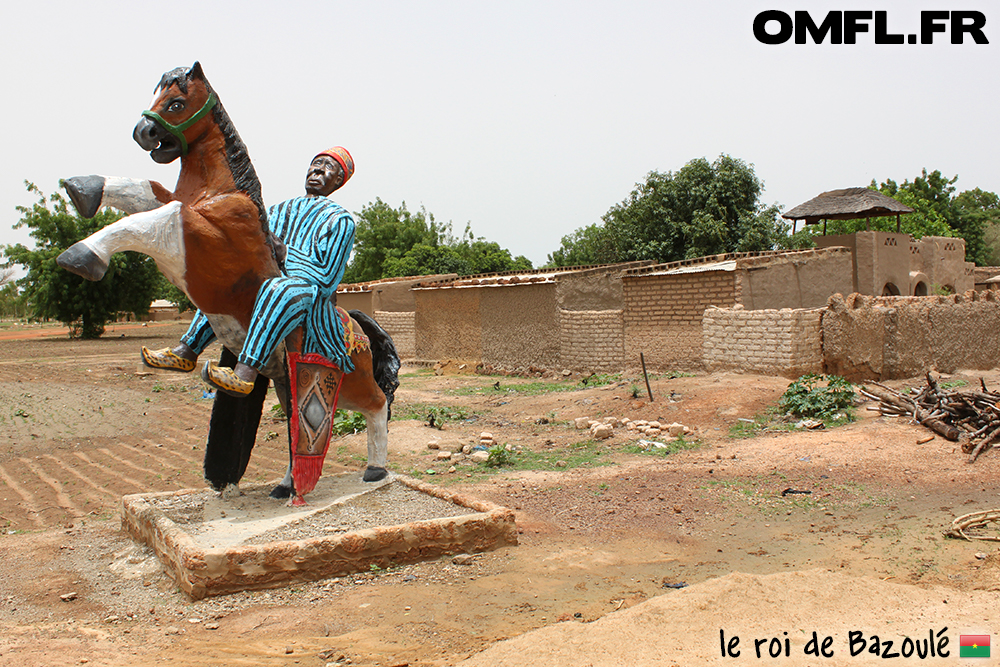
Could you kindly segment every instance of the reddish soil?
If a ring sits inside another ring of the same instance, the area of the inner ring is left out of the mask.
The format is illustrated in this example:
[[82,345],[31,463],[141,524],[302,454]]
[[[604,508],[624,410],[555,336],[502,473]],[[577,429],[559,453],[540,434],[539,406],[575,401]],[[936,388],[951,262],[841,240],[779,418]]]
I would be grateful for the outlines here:
[[[139,364],[139,346],[163,347],[178,339],[184,324],[114,329],[98,341],[72,341],[62,336],[0,340],[0,665],[327,665],[450,665],[506,639],[565,621],[590,623],[656,597],[680,595],[664,584],[715,585],[714,580],[738,571],[757,577],[776,573],[830,571],[850,577],[874,577],[938,599],[942,586],[956,596],[994,595],[1000,584],[997,549],[989,543],[946,540],[941,532],[956,515],[1000,507],[999,456],[991,451],[971,466],[956,445],[938,438],[918,445],[928,430],[859,409],[857,423],[829,430],[766,433],[753,439],[733,439],[729,428],[775,404],[789,382],[784,379],[722,374],[653,379],[654,402],[630,397],[635,378],[596,388],[529,394],[508,392],[526,379],[433,374],[430,369],[404,368],[390,432],[390,467],[516,509],[521,543],[457,565],[446,559],[279,590],[232,595],[196,602],[186,599],[146,553],[120,532],[117,513],[122,494],[202,487],[201,460],[211,405],[196,374],[150,373]],[[624,431],[590,449],[581,466],[573,455],[590,434],[572,428],[574,417],[612,416],[686,423],[699,447],[661,457],[638,453]],[[475,440],[483,430],[521,450],[568,462],[563,468],[490,472],[462,463],[451,473],[426,443]],[[264,419],[247,480],[274,480],[283,473],[287,438],[284,423]],[[365,450],[363,433],[339,439],[331,449],[326,470],[361,469]],[[431,405],[466,412],[439,430],[418,419]],[[953,375],[946,380],[1000,385],[1000,372]],[[847,599],[836,613],[848,615],[863,601]],[[745,600],[746,614],[754,615],[753,599]],[[781,496],[786,488],[812,492]],[[790,590],[789,605],[802,603]]]

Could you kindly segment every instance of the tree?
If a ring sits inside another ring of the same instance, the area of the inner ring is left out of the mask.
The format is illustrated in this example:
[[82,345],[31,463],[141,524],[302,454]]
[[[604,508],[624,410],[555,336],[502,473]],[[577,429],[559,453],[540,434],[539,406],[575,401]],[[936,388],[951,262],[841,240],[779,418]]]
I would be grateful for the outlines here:
[[120,218],[121,214],[105,209],[89,220],[71,213],[66,200],[57,192],[48,198],[33,184],[26,181],[27,190],[39,196],[39,201],[31,207],[16,207],[22,217],[13,228],[28,227],[36,247],[32,251],[21,244],[4,246],[4,251],[9,263],[21,264],[28,274],[17,282],[30,311],[35,318],[54,318],[70,326],[72,336],[78,334],[84,338],[97,338],[103,333],[105,324],[113,319],[118,312],[146,313],[155,290],[159,273],[152,259],[134,252],[119,253],[111,258],[108,271],[102,280],[95,282],[88,281],[63,269],[56,264],[56,257],[71,245]]
[[460,239],[453,236],[451,224],[437,223],[432,214],[423,209],[416,213],[409,213],[404,202],[399,209],[394,209],[379,198],[356,215],[356,232],[353,258],[346,271],[343,282],[348,283],[369,281],[383,278],[451,273],[462,275],[531,269],[531,262],[522,256],[513,258],[508,250],[502,248],[496,243],[475,237],[469,225]]
[[562,247],[549,256],[550,263],[560,266],[578,263],[601,263],[650,259],[661,263],[713,254],[765,250],[781,247],[787,236],[787,225],[779,218],[777,205],[766,206],[759,200],[764,188],[750,164],[727,155],[722,155],[711,164],[704,157],[693,160],[676,172],[650,172],[643,183],[638,184],[626,200],[614,206],[602,217],[603,227],[592,225],[563,238]]

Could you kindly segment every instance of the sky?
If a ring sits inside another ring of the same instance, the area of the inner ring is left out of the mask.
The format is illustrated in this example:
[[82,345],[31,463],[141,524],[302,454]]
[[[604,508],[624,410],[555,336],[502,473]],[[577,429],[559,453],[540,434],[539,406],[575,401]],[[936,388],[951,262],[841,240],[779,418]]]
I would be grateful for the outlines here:
[[[997,65],[1000,61],[1000,3],[969,0],[851,2],[562,0],[301,2],[297,0],[224,2],[177,0],[156,6],[106,0],[4,3],[0,48],[5,66],[5,91],[0,111],[4,132],[0,177],[0,244],[31,243],[26,229],[12,230],[20,215],[14,208],[36,200],[24,188],[25,178],[51,194],[61,178],[89,174],[148,178],[173,188],[180,164],[156,165],[130,136],[163,71],[200,62],[248,148],[268,205],[302,194],[306,166],[316,153],[334,144],[348,147],[356,162],[356,175],[332,198],[355,213],[378,197],[393,207],[423,208],[461,233],[465,228],[541,265],[567,234],[596,222],[652,171],[677,171],[691,160],[727,154],[751,164],[765,187],[763,202],[787,210],[827,190],[867,185],[874,179],[913,180],[924,168],[959,177],[956,188],[1000,191]],[[934,34],[934,44],[875,44],[874,20],[853,44],[763,44],[754,37],[754,18],[764,10],[807,11],[816,24],[833,10],[886,11],[888,33],[919,33],[922,11],[946,11],[954,7],[983,13],[988,44],[951,44],[948,32]]]

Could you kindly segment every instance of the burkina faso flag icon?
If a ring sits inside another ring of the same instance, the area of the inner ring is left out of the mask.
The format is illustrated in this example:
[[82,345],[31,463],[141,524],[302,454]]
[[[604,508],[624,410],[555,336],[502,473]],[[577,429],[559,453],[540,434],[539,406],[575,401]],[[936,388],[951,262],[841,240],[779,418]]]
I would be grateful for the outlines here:
[[979,657],[986,658],[990,657],[990,635],[960,635],[960,652],[959,656],[965,658],[974,658]]

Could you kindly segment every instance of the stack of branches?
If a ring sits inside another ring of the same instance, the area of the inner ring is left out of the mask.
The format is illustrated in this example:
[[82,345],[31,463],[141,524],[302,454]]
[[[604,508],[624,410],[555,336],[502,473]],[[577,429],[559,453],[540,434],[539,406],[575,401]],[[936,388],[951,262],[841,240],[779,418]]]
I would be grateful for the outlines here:
[[879,401],[879,406],[874,409],[885,415],[909,417],[951,441],[963,440],[962,448],[972,464],[984,452],[991,448],[1000,436],[1000,393],[988,390],[984,381],[980,379],[981,391],[951,391],[941,388],[928,371],[926,377],[927,385],[919,390],[914,390],[909,394],[903,394],[881,384],[873,382],[859,388],[860,393],[871,400]]

